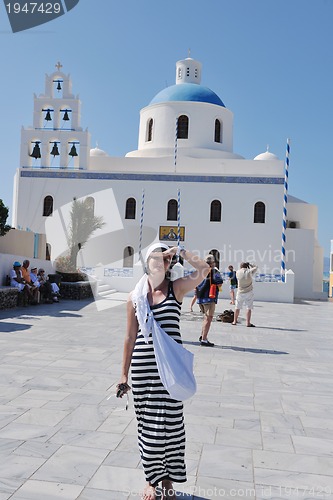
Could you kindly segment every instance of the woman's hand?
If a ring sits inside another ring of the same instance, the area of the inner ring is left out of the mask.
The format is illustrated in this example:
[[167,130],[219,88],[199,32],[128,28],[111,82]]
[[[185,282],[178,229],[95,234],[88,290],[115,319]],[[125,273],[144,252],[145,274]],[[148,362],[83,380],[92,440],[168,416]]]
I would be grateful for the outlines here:
[[171,256],[172,257],[177,254],[178,248],[177,246],[173,246],[175,247],[170,247],[169,249],[164,251],[162,255],[163,255],[163,257],[167,256]]
[[117,384],[116,389],[116,396],[121,398],[132,388],[126,383],[128,382],[121,382]]

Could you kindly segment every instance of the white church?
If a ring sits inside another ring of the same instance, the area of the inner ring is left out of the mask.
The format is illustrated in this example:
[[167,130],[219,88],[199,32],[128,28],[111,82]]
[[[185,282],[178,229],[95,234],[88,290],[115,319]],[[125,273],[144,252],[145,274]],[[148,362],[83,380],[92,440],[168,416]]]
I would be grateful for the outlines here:
[[216,256],[220,270],[225,271],[230,263],[237,269],[241,261],[256,262],[259,267],[257,284],[266,286],[262,296],[274,299],[267,287],[278,284],[282,297],[288,281],[292,298],[322,298],[323,252],[317,241],[317,207],[288,194],[285,254],[286,282],[280,281],[282,224],[284,193],[285,161],[267,150],[252,159],[246,159],[233,151],[233,115],[216,93],[201,84],[202,64],[190,57],[177,62],[175,84],[163,89],[141,110],[137,150],[128,152],[125,157],[112,157],[97,147],[91,148],[89,131],[81,126],[80,99],[73,94],[70,76],[62,72],[60,62],[56,66],[56,71],[46,77],[44,94],[34,96],[33,126],[22,127],[20,165],[14,179],[13,227],[46,235],[46,256],[53,261],[68,251],[66,235],[73,198],[88,199],[95,215],[102,216],[105,223],[79,252],[78,265],[109,282],[119,291],[130,291],[142,273],[138,251],[159,240],[175,245],[180,234],[181,244],[203,256],[210,252]]

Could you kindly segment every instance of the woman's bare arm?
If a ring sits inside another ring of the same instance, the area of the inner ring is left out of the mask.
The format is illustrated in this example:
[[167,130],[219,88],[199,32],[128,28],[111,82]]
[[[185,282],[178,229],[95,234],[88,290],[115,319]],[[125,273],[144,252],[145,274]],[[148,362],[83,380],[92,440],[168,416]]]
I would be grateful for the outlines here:
[[127,322],[126,333],[124,341],[123,355],[121,375],[119,383],[127,383],[128,379],[129,370],[131,362],[134,347],[137,335],[138,329],[138,324],[136,316],[132,301],[130,295],[127,302]]
[[211,268],[205,261],[198,256],[187,250],[181,250],[180,255],[183,259],[187,261],[195,270],[190,274],[185,277],[175,280],[173,284],[175,296],[181,302],[185,294],[193,290],[208,274]]

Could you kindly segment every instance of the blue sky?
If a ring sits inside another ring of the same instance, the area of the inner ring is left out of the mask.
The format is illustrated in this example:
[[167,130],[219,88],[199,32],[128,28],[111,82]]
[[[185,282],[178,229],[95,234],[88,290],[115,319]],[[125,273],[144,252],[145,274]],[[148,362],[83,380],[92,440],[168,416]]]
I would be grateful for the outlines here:
[[32,124],[33,94],[44,93],[45,74],[52,73],[58,60],[63,64],[63,71],[72,75],[73,93],[82,99],[82,127],[88,127],[92,135],[92,148],[97,144],[113,156],[122,156],[137,147],[139,112],[165,86],[175,84],[175,61],[187,57],[189,47],[192,57],[203,63],[202,84],[214,90],[234,114],[234,151],[249,159],[266,150],[267,143],[272,152],[284,160],[287,136],[291,141],[289,180],[289,193],[319,207],[319,242],[327,255],[333,238],[332,209],[333,174],[332,156],[328,151],[333,138],[333,81],[332,58],[333,36],[333,2],[329,0],[173,0],[163,2],[159,0],[80,0],[78,5],[64,16],[34,29],[12,34],[3,2],[0,6],[0,65],[1,69],[0,116],[1,123],[0,146],[0,197],[11,209],[13,176],[19,164],[20,128]]

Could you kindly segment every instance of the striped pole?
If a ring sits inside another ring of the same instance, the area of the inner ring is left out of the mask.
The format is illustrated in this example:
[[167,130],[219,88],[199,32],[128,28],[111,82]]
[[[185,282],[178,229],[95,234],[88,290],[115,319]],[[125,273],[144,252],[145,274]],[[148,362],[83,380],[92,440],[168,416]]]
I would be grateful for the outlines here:
[[174,154],[174,164],[175,170],[176,172],[177,162],[177,157],[178,139],[178,118],[176,118],[175,136]]
[[285,282],[285,260],[286,254],[285,250],[286,238],[287,213],[287,205],[288,183],[288,175],[289,163],[290,145],[290,141],[291,140],[287,139],[286,151],[285,166],[284,190],[283,210],[282,233],[282,237],[281,260],[281,272],[282,282]]
[[181,237],[180,232],[180,189],[178,189],[177,204],[177,223],[178,227],[177,236],[178,243],[177,256],[177,262],[179,261],[180,247],[180,241]]
[[139,244],[139,248],[138,253],[139,259],[144,265],[142,254],[142,240],[143,230],[144,210],[145,195],[145,191],[146,190],[142,189],[141,212],[140,219],[140,227]]
[[177,204],[177,227],[178,225],[177,238],[178,242],[177,247],[176,258],[177,262],[174,265],[171,270],[171,280],[173,281],[180,278],[184,276],[184,268],[182,264],[180,262],[180,253],[181,249],[180,242],[181,237],[180,232],[180,195],[181,197],[180,189],[178,189]]

